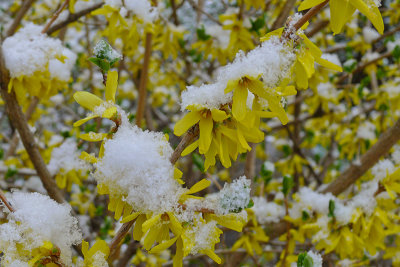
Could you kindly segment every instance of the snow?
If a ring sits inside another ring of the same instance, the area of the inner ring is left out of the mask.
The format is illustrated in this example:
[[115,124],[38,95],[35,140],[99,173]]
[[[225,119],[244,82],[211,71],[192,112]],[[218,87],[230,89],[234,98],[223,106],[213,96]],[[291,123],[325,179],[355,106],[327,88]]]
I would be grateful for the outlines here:
[[182,100],[181,105],[182,111],[190,105],[199,105],[209,109],[218,108],[222,105],[229,103],[232,99],[232,93],[224,94],[224,91],[229,81],[236,81],[244,77],[255,79],[262,78],[266,87],[273,88],[279,85],[280,82],[290,74],[290,68],[296,57],[294,53],[288,50],[278,37],[274,37],[264,42],[258,47],[249,52],[245,55],[243,51],[238,52],[234,61],[227,65],[216,70],[217,78],[215,82],[211,84],[203,85],[199,87],[193,86],[188,86],[186,91],[182,92]]
[[370,27],[364,27],[363,30],[363,36],[365,41],[370,44],[376,39],[380,37],[380,34],[374,29]]
[[77,144],[72,138],[68,138],[62,145],[58,147],[53,149],[51,156],[51,159],[48,166],[49,171],[52,175],[56,175],[59,172],[67,173],[72,170],[88,171],[87,165],[81,160],[79,158],[80,154],[77,149]]
[[107,59],[110,62],[114,61],[117,59],[121,59],[122,57],[117,51],[110,46],[107,42],[102,39],[96,44],[93,50],[93,55],[94,53],[95,57]]
[[251,181],[244,176],[242,176],[237,179],[231,183],[225,183],[224,188],[218,193],[219,197],[219,206],[217,209],[217,214],[227,214],[233,211],[239,211],[246,208],[250,201],[250,189]]
[[374,124],[368,121],[366,121],[359,126],[357,130],[357,137],[363,139],[368,140],[372,140],[376,138],[375,130],[376,128]]
[[379,161],[371,170],[371,172],[375,179],[376,179],[379,181],[386,177],[387,174],[389,173],[389,174],[395,171],[395,168],[393,163],[388,159],[386,159]]
[[174,178],[174,168],[169,159],[172,153],[172,149],[162,133],[143,131],[137,127],[130,124],[125,114],[121,111],[122,123],[117,132],[112,139],[109,139],[104,142],[104,155],[95,166],[96,170],[93,177],[101,184],[105,184],[109,188],[112,195],[121,196],[125,196],[125,200],[137,211],[150,212],[154,212],[171,211],[177,204],[179,197],[184,191]]
[[231,101],[232,97],[232,92],[226,94],[224,93],[225,85],[217,82],[217,83],[208,84],[204,84],[199,87],[193,86],[188,86],[186,91],[183,91],[181,95],[182,99],[181,106],[183,112],[188,106],[193,105],[199,105],[206,108],[211,109],[219,109],[221,105],[227,104]]
[[[127,10],[132,12],[139,17],[146,23],[151,23],[155,21],[158,17],[158,11],[156,7],[152,7],[151,4],[148,0],[125,0],[124,3]],[[115,2],[114,6],[115,4],[120,1],[110,0],[112,1],[105,1],[108,2]]]
[[67,265],[71,264],[72,255],[71,246],[80,242],[82,237],[77,225],[77,220],[70,215],[71,207],[67,204],[59,204],[47,196],[37,193],[29,193],[15,192],[7,196],[15,211],[7,215],[8,222],[0,225],[0,250],[10,257],[17,253],[16,244],[22,244],[25,249],[30,250],[42,246],[44,241],[49,241],[54,245],[60,248],[62,261]]
[[318,253],[311,250],[307,252],[307,255],[311,257],[313,261],[313,267],[322,267],[323,260],[322,259],[321,255]]
[[220,232],[219,228],[217,228],[217,223],[213,220],[207,223],[198,221],[193,228],[189,228],[185,233],[190,237],[192,242],[194,241],[194,245],[189,252],[192,254],[196,254],[203,250],[213,249],[214,244],[219,242],[219,238]]
[[[48,70],[47,67],[49,64],[49,69],[52,78],[57,78],[63,81],[69,80],[71,70],[76,60],[76,55],[66,48],[63,47],[60,40],[51,38],[46,35],[41,33],[42,27],[29,22],[28,24],[12,36],[5,39],[2,48],[6,67],[10,72],[11,77],[31,76],[36,72],[44,72]],[[64,64],[55,57],[65,56],[68,58]],[[56,59],[60,63],[55,63]]]
[[285,215],[285,210],[283,206],[279,205],[274,202],[267,202],[267,200],[263,197],[253,197],[252,199],[255,205],[251,208],[254,212],[256,216],[257,220],[260,224],[273,223],[278,223]]
[[336,100],[339,93],[336,89],[332,83],[319,83],[317,87],[318,95],[323,98],[329,100]]

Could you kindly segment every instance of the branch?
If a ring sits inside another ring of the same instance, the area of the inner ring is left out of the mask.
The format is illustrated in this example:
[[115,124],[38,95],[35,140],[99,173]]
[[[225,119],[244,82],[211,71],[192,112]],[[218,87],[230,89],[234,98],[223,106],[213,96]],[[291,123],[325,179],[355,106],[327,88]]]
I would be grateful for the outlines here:
[[9,210],[10,212],[14,212],[15,210],[8,201],[3,191],[0,188],[0,199]]
[[146,84],[147,86],[149,68],[151,52],[152,48],[152,33],[147,32],[149,33],[146,33],[145,50],[143,65],[141,72],[140,82],[139,87],[139,96],[136,117],[136,124],[140,129],[141,125],[141,121],[142,121],[145,110],[146,102]]
[[185,136],[182,139],[176,148],[171,156],[170,161],[173,165],[175,164],[181,155],[183,151],[188,145],[192,143],[194,139],[198,136],[199,132],[199,127],[197,123],[196,125],[189,129]]
[[6,33],[6,37],[11,36],[16,32],[16,30],[24,16],[32,5],[36,0],[26,0],[24,1],[23,1],[22,5],[18,11],[12,23]]
[[71,12],[68,16],[66,20],[58,23],[50,27],[46,32],[49,35],[56,31],[61,29],[68,25],[69,24],[76,21],[80,18],[101,7],[104,3],[105,2],[100,2],[100,3],[93,5],[93,6],[76,13],[71,14]]
[[372,167],[379,161],[380,157],[384,156],[400,139],[400,119],[390,129],[383,133],[376,143],[362,156],[360,160],[361,164],[353,164],[346,170],[334,181],[322,192],[325,193],[331,193],[337,195],[341,193],[347,189],[351,185],[357,181],[362,175]]
[[43,34],[47,33],[47,32],[49,28],[58,17],[60,14],[65,8],[69,3],[69,0],[65,0],[61,7],[55,12],[50,20],[45,26],[42,31]]
[[275,30],[279,28],[284,26],[284,24],[293,8],[296,3],[296,0],[287,0],[280,13],[277,19],[276,19],[271,27],[271,30]]
[[48,193],[49,196],[60,203],[64,203],[65,201],[63,196],[49,172],[36,144],[34,137],[29,128],[28,123],[17,101],[14,91],[8,92],[9,74],[5,66],[2,50],[0,48],[0,86],[1,95],[5,103],[7,113],[13,125],[18,131],[24,146],[42,182],[44,187]]

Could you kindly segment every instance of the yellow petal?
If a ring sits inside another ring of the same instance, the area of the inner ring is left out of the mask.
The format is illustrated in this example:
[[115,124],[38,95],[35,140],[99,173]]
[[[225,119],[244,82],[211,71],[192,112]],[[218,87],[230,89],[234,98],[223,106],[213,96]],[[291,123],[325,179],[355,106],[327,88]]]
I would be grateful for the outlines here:
[[145,221],[142,226],[142,231],[145,233],[154,225],[160,220],[161,216],[161,214],[158,214]]
[[170,225],[169,226],[171,230],[174,234],[175,236],[179,236],[182,232],[182,228],[183,229],[181,224],[178,220],[173,213],[169,212],[167,212],[170,221]]
[[207,152],[211,143],[212,137],[213,121],[211,117],[206,117],[208,118],[204,118],[200,119],[199,126],[200,131],[199,140],[199,151],[202,155],[203,154]]
[[80,156],[79,158],[88,162],[92,164],[97,163],[97,158],[94,156],[84,151],[82,151]]
[[363,14],[370,20],[376,29],[380,34],[383,34],[384,28],[383,20],[378,8],[374,3],[371,7],[370,7],[365,3],[361,0],[350,0],[352,1],[348,1]]
[[147,220],[146,215],[142,214],[136,219],[135,225],[133,231],[133,236],[134,240],[139,241],[140,241],[143,235],[142,226],[142,224]]
[[94,111],[95,108],[103,103],[103,100],[93,94],[90,93],[85,91],[79,91],[81,92],[76,92],[73,96],[76,102],[82,106],[83,107],[88,109],[92,111]]
[[298,9],[298,11],[301,11],[312,8],[313,7],[320,4],[321,3],[325,1],[326,0],[306,0],[302,2]]
[[173,258],[173,267],[182,267],[183,257],[183,243],[182,238],[178,238],[176,242],[176,253],[174,257]]
[[90,116],[89,116],[85,118],[75,122],[73,125],[75,127],[79,127],[81,125],[94,118],[99,117],[98,115],[92,115]]
[[302,37],[304,42],[310,51],[311,54],[316,58],[320,58],[322,55],[322,51],[312,42],[311,42],[305,34],[301,34],[300,36]]
[[102,117],[105,118],[109,119],[113,117],[117,111],[117,108],[115,107],[112,107],[108,108],[103,112]]
[[188,129],[194,125],[200,120],[201,116],[199,112],[197,111],[193,111],[188,113],[185,116],[175,124],[174,130],[174,134],[178,136],[180,136],[185,133]]
[[211,183],[210,181],[206,179],[202,179],[202,180],[193,185],[185,194],[192,194],[200,191],[208,187]]
[[244,88],[240,86],[239,86],[234,90],[233,94],[232,113],[235,118],[239,121],[241,121],[245,118],[247,109],[246,103],[247,105],[247,98],[248,92],[247,88]]
[[121,223],[125,223],[136,219],[140,214],[140,212],[136,212],[134,213],[133,213],[125,217],[121,220]]
[[84,240],[82,242],[82,253],[86,258],[86,256],[88,253],[89,247],[89,243]]
[[317,58],[315,61],[322,66],[323,66],[330,69],[340,72],[344,71],[343,70],[342,67],[339,66],[329,61],[322,58]]
[[213,252],[212,250],[209,249],[201,251],[213,260],[218,264],[221,264],[222,261],[220,257]]
[[96,142],[101,141],[107,137],[107,134],[105,133],[99,133],[92,132],[88,133],[79,135],[80,138],[84,140],[89,141]]
[[332,31],[336,34],[340,33],[344,25],[351,17],[355,10],[355,8],[349,3],[354,0],[350,0],[352,1],[344,0],[331,0],[330,3],[331,23],[330,23]]
[[116,71],[108,71],[107,75],[107,79],[106,86],[105,95],[106,101],[110,101],[113,103],[115,103],[115,96],[118,84],[118,72]]
[[181,154],[182,158],[183,157],[189,154],[195,150],[199,145],[199,140],[197,140],[185,148]]
[[165,250],[174,244],[178,238],[178,236],[174,238],[173,238],[158,245],[152,248],[149,252],[150,253],[159,253]]
[[220,122],[228,118],[228,116],[225,111],[220,110],[216,109],[212,109],[211,111],[212,117],[213,120],[217,122]]

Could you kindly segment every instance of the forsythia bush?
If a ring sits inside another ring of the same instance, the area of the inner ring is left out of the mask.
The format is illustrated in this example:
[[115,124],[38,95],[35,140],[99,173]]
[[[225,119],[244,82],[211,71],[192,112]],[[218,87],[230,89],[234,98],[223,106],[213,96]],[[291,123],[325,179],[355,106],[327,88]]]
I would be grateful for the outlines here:
[[205,266],[222,264],[228,266],[400,266],[400,34],[400,0],[164,0],[36,0],[1,1],[0,98],[0,172],[4,178],[0,180],[0,266],[66,266],[89,267],[118,266]]

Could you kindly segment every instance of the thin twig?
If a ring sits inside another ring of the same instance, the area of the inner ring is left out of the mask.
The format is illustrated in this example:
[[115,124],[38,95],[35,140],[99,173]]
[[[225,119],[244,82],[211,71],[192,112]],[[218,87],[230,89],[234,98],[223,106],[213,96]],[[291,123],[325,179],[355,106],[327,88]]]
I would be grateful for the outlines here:
[[9,210],[10,212],[14,212],[15,210],[8,201],[3,191],[0,188],[0,199]]
[[65,200],[61,192],[58,188],[54,180],[50,174],[44,161],[39,151],[33,135],[30,130],[25,116],[22,111],[22,110],[17,101],[14,91],[8,92],[8,86],[10,79],[9,73],[5,66],[2,50],[0,49],[0,89],[2,97],[5,103],[6,109],[11,122],[18,131],[21,139],[26,150],[44,186],[50,197],[60,203],[64,203]]
[[6,37],[13,35],[20,24],[20,23],[24,16],[32,5],[36,0],[24,0],[22,4],[15,17],[12,23],[8,29],[6,33]]
[[189,129],[185,136],[182,139],[174,151],[170,158],[170,162],[174,165],[177,161],[181,155],[183,151],[188,145],[192,143],[194,139],[198,136],[199,132],[199,128],[198,124],[197,124],[190,129]]
[[80,18],[99,8],[103,5],[104,5],[104,2],[101,2],[96,4],[91,7],[84,9],[79,12],[71,14],[71,12],[68,16],[67,19],[52,26],[45,32],[49,35],[56,31],[61,29],[73,22],[77,21]]
[[45,26],[42,31],[43,34],[47,33],[48,30],[53,23],[58,17],[60,14],[65,8],[69,3],[69,0],[65,0],[61,7],[55,12],[50,20]]
[[136,125],[141,128],[141,121],[142,121],[145,110],[146,102],[146,87],[147,85],[149,68],[151,52],[152,48],[152,33],[147,32],[149,33],[146,33],[145,50],[143,65],[143,67],[141,71],[140,83],[139,88],[139,96],[137,108],[136,119]]
[[275,30],[279,28],[284,26],[284,24],[293,8],[296,3],[296,0],[288,0],[284,3],[286,4],[283,6],[279,15],[271,27],[271,30]]

